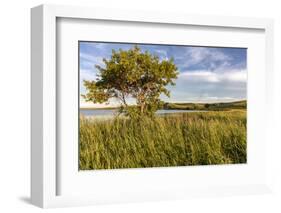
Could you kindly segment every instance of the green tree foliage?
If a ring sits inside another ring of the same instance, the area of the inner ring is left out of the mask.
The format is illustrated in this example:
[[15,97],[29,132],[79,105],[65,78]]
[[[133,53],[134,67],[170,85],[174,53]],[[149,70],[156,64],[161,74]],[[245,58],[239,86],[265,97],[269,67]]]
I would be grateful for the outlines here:
[[[119,51],[112,50],[112,54],[109,60],[103,58],[104,66],[95,65],[99,72],[96,81],[88,81],[84,80],[84,84],[88,93],[82,95],[87,102],[100,103],[108,103],[110,98],[115,98],[119,100],[121,104],[120,111],[132,117],[143,115],[153,116],[154,112],[163,104],[160,99],[160,95],[163,94],[169,97],[170,93],[166,87],[169,85],[175,85],[175,80],[178,74],[177,68],[172,59],[166,60],[160,60],[158,56],[150,54],[148,51],[144,52],[143,53],[138,46],[126,51],[119,49]],[[136,106],[129,106],[126,100],[130,97],[136,99]]]

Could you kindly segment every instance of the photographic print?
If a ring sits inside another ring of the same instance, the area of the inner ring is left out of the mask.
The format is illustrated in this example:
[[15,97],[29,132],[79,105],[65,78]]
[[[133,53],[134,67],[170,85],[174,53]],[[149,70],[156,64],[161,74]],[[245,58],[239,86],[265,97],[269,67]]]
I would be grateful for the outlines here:
[[227,164],[241,164],[247,162],[247,48],[191,46],[185,45],[142,44],[109,42],[79,41],[79,70],[79,170],[138,168]]

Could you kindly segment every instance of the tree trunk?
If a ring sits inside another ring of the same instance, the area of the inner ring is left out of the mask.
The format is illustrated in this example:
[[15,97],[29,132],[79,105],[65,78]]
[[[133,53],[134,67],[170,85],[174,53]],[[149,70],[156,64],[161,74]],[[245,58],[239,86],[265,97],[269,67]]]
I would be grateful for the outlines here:
[[145,113],[144,112],[145,103],[143,103],[145,102],[141,103],[141,114]]

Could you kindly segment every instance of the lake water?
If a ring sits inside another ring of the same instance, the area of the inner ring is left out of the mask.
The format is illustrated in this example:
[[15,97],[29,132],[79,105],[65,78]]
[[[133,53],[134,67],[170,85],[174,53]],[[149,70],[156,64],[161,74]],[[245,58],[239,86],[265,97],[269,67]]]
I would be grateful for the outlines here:
[[[85,116],[88,117],[108,117],[108,118],[112,117],[117,114],[117,110],[113,109],[80,109],[80,113]],[[200,110],[158,110],[155,114],[162,115],[174,113],[178,113],[187,112],[185,113],[192,112],[197,112]]]

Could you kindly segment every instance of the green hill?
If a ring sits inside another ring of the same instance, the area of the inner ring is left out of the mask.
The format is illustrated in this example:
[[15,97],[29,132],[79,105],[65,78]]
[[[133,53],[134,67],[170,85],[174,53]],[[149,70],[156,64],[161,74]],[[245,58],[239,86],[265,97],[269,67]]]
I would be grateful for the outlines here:
[[170,109],[177,110],[204,110],[217,111],[222,110],[241,109],[245,109],[247,108],[247,104],[246,100],[242,100],[244,101],[229,102],[215,103],[165,103],[163,107],[163,109],[172,110]]

